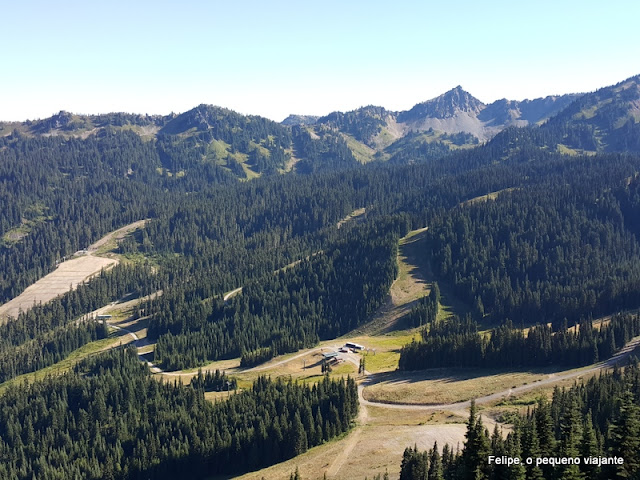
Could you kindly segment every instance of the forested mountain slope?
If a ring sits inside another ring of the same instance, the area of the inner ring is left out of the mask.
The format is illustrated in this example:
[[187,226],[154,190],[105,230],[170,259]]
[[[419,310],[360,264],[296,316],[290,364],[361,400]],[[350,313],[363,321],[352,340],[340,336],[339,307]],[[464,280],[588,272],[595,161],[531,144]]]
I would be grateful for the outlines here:
[[497,320],[511,318],[528,324],[541,320],[560,322],[564,317],[574,322],[581,316],[590,314],[597,316],[614,308],[634,307],[639,293],[635,287],[640,279],[640,244],[636,236],[639,220],[634,196],[636,180],[626,187],[624,178],[612,179],[612,168],[585,163],[585,171],[561,186],[554,181],[501,194],[496,200],[458,208],[433,225],[429,231],[434,266],[439,275],[454,284],[459,295],[470,303],[480,303],[488,316]]
[[[62,113],[48,120],[4,127],[0,141],[0,202],[0,302],[14,296],[66,256],[118,227],[142,219],[150,220],[118,248],[140,260],[133,266],[121,265],[46,305],[38,306],[0,327],[0,379],[6,380],[65,358],[80,345],[106,334],[105,328],[76,319],[125,295],[138,298],[163,290],[140,303],[134,315],[145,315],[150,337],[157,340],[156,361],[170,369],[198,366],[210,360],[242,356],[245,366],[340,335],[366,322],[384,298],[396,274],[396,241],[410,229],[429,226],[424,258],[432,264],[434,275],[471,306],[474,318],[438,323],[432,308],[422,340],[403,351],[407,369],[433,366],[433,358],[456,364],[494,366],[506,357],[528,366],[563,361],[575,366],[610,354],[639,329],[637,316],[616,316],[596,332],[590,318],[640,306],[640,158],[617,140],[621,128],[603,123],[609,104],[634,101],[636,79],[580,98],[580,116],[560,114],[542,126],[508,127],[483,144],[469,133],[444,133],[431,126],[414,134],[404,130],[395,114],[377,106],[287,126],[204,104],[179,116],[155,117],[116,114],[84,117]],[[235,472],[291,457],[348,429],[357,406],[353,381],[324,381],[313,387],[259,380],[251,390],[217,406],[206,402],[200,389],[157,384],[131,353],[117,351],[82,363],[72,374],[10,389],[0,398],[0,476],[114,478]],[[408,124],[435,114],[448,122],[461,112],[490,123],[522,119],[538,123],[549,103],[509,105],[518,115],[485,106],[459,88],[403,117]],[[356,222],[337,223],[359,208],[367,212]],[[486,335],[478,335],[476,321],[495,329]],[[225,302],[223,294],[241,287],[243,292]],[[519,327],[540,323],[527,338]],[[617,117],[632,123],[631,106]],[[587,119],[582,111],[595,105],[594,115]],[[525,360],[513,353],[531,352]],[[628,138],[638,137],[632,125]],[[619,148],[626,153],[601,153]]]
[[563,126],[575,129],[580,135],[568,146],[595,151],[619,152],[621,151],[640,152],[640,76],[636,76],[612,86],[603,88],[583,96],[560,112],[548,122],[546,128],[555,129]]

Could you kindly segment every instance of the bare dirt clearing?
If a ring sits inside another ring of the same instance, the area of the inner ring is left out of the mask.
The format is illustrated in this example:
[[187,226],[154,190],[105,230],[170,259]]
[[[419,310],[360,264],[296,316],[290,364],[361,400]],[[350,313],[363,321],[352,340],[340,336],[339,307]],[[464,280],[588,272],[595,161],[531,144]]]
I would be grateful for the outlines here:
[[474,205],[480,203],[485,203],[490,200],[496,200],[500,194],[512,192],[519,189],[513,188],[508,188],[493,192],[483,195],[464,201],[459,204],[462,206],[469,206]]
[[92,256],[88,255],[70,260],[60,264],[57,269],[39,280],[34,284],[30,286],[18,296],[0,307],[0,318],[17,317],[20,310],[25,311],[29,310],[34,304],[45,303],[77,286],[84,281],[102,270],[117,264],[117,260],[113,259]]
[[123,238],[130,233],[144,226],[148,220],[141,220],[125,226],[106,235],[96,242],[89,246],[87,250],[89,254],[97,254],[99,255],[103,253],[105,247],[107,247],[109,251],[117,246],[117,241]]
[[17,297],[0,306],[0,321],[9,317],[16,317],[20,310],[25,311],[32,308],[34,304],[45,303],[60,295],[64,294],[71,288],[75,289],[78,285],[104,269],[111,268],[119,262],[118,258],[107,258],[96,255],[105,254],[117,246],[117,240],[122,238],[131,232],[143,226],[147,220],[142,220],[126,226],[108,234],[90,246],[79,256],[61,263],[56,269],[30,286]]
[[327,479],[358,479],[371,478],[376,474],[388,471],[391,479],[398,479],[403,450],[415,444],[422,450],[433,447],[435,440],[441,446],[447,443],[454,446],[462,445],[467,426],[463,424],[444,425],[392,426],[373,426],[365,425],[354,430],[345,437],[314,448],[298,457],[262,470],[237,477],[225,477],[246,480],[259,480],[263,478],[273,480],[286,480],[297,467],[302,478],[309,480],[322,479],[326,471]]
[[339,221],[336,226],[339,229],[346,223],[361,216],[365,214],[366,210],[365,208],[360,208],[355,210],[351,213]]
[[392,287],[391,292],[395,305],[404,305],[420,298],[429,293],[431,289],[432,282],[426,278],[426,273],[428,268],[426,257],[425,246],[427,228],[423,228],[411,232],[406,236],[400,240],[398,252],[398,265],[399,271],[398,276]]

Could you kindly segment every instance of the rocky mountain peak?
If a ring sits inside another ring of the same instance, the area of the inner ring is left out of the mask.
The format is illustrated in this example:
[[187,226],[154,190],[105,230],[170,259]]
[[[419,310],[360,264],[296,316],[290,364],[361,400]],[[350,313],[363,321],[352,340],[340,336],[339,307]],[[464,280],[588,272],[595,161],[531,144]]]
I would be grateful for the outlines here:
[[454,117],[462,113],[467,113],[473,116],[477,115],[485,106],[482,102],[464,90],[461,86],[457,86],[441,95],[425,102],[415,105],[411,110],[401,113],[398,120],[404,122],[417,120],[421,118],[426,118],[445,119]]

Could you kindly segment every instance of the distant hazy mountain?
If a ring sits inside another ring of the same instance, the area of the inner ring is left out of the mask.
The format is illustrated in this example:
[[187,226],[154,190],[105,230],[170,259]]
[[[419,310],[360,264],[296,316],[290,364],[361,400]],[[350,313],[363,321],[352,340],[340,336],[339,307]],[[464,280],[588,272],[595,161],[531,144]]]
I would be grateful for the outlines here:
[[566,107],[582,95],[578,94],[568,94],[560,96],[549,96],[532,100],[515,101],[504,99],[498,100],[486,106],[477,117],[488,126],[524,126],[534,124],[538,124],[546,120]]
[[[417,104],[407,111],[396,112],[377,106],[367,106],[348,112],[333,112],[325,116],[290,115],[281,124],[259,116],[243,115],[221,107],[200,105],[184,113],[164,116],[115,113],[100,115],[78,115],[63,111],[43,120],[0,123],[0,137],[17,131],[21,134],[85,138],[105,130],[127,130],[155,143],[164,167],[163,174],[186,175],[190,168],[209,163],[243,178],[293,171],[308,173],[324,169],[346,168],[371,161],[413,162],[439,158],[454,150],[472,148],[504,132],[503,139],[495,139],[509,147],[518,137],[527,138],[530,144],[569,154],[602,151],[619,151],[640,152],[640,75],[610,87],[586,94],[571,94],[519,101],[501,99],[486,105],[459,86],[435,98]],[[539,132],[508,132],[509,127],[529,127],[540,126]]]
[[25,122],[0,122],[0,136],[7,135],[16,130],[23,134],[51,136],[76,137],[84,138],[105,128],[125,128],[133,131],[144,137],[153,135],[168,121],[176,115],[163,116],[122,113],[114,113],[95,115],[77,115],[63,110],[53,116],[40,120],[29,120]]

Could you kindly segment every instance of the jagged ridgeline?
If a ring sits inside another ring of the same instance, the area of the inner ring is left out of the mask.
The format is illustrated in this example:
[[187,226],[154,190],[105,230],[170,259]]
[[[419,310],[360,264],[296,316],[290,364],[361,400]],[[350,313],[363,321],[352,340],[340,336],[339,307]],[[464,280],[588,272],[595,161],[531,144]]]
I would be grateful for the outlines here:
[[68,374],[34,383],[26,387],[9,389],[0,399],[0,478],[58,478],[113,479],[146,478],[162,479],[185,478],[204,478],[221,473],[240,473],[270,465],[295,456],[348,430],[358,411],[357,388],[353,379],[331,380],[326,378],[313,387],[259,378],[249,390],[230,397],[227,401],[213,404],[205,400],[202,390],[176,384],[162,383],[152,378],[147,368],[140,363],[135,352],[129,349],[119,349],[83,361]]
[[248,365],[267,360],[273,356],[312,346],[322,339],[334,338],[347,332],[366,321],[381,303],[397,273],[396,256],[398,239],[410,229],[405,216],[378,221],[375,227],[367,225],[351,231],[348,239],[339,242],[282,271],[267,274],[253,280],[243,287],[242,293],[226,302],[219,299],[205,303],[191,291],[177,288],[144,307],[151,315],[148,335],[158,339],[154,357],[166,369],[189,368],[210,360],[243,356],[244,365]]

